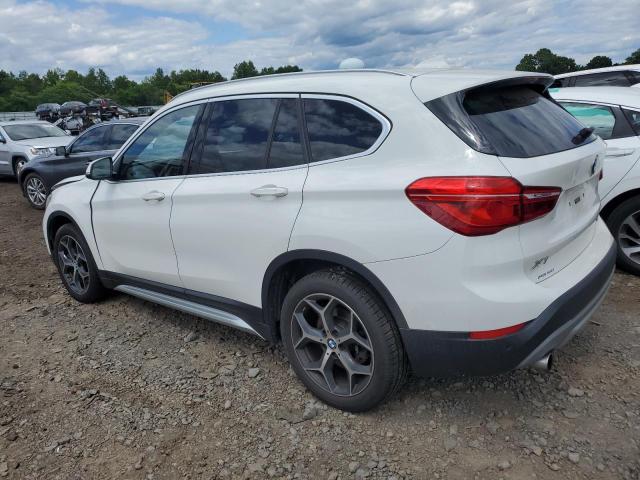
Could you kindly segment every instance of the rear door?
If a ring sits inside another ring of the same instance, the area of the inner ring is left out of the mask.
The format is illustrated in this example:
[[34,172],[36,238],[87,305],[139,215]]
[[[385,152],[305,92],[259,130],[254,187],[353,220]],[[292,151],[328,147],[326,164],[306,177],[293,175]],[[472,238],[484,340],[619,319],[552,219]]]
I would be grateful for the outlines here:
[[631,124],[625,114],[619,106],[560,100],[561,105],[585,125],[594,129],[594,133],[601,137],[607,145],[607,149],[604,164],[604,174],[599,187],[600,197],[604,198],[624,177],[640,158],[640,140],[633,129]]
[[227,298],[260,307],[263,275],[272,260],[287,249],[291,232],[302,203],[302,191],[308,169],[301,125],[300,104],[297,94],[219,99],[209,105],[208,120],[201,126],[189,175],[174,193],[171,220],[171,232],[176,251],[181,279],[185,288],[201,293]]
[[[603,162],[604,144],[558,104],[548,98],[543,85],[519,84],[511,82],[504,84],[493,84],[454,94],[458,101],[449,103],[449,110],[438,109],[443,100],[437,99],[431,109],[439,116],[448,115],[445,121],[463,140],[476,149],[497,156],[511,175],[524,186],[539,187],[560,187],[562,191],[553,210],[542,217],[518,227],[523,256],[524,269],[533,281],[538,282],[550,277],[574,260],[592,240],[599,211],[598,179]],[[452,108],[459,109],[450,114]]]

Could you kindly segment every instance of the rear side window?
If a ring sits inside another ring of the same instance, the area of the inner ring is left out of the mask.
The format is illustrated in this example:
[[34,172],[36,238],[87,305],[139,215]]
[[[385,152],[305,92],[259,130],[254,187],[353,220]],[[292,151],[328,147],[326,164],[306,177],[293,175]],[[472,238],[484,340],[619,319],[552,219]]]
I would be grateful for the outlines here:
[[279,106],[271,143],[267,168],[276,168],[293,166],[305,163],[304,153],[302,147],[299,116],[299,105],[297,99],[282,99]]
[[499,156],[523,158],[545,155],[571,149],[595,139],[593,135],[583,138],[579,135],[584,127],[575,118],[559,105],[528,86],[507,86],[503,87],[485,88],[451,94],[425,103],[432,112],[469,146],[480,152]]
[[223,101],[213,103],[213,110],[205,134],[204,144],[200,160],[191,173],[197,174],[246,171],[265,169],[268,141],[278,100],[267,98],[255,98]]
[[615,71],[611,72],[605,72],[575,76],[575,87],[596,86],[629,86],[630,83],[626,76],[624,71]]
[[579,103],[561,102],[563,107],[583,124],[594,129],[594,133],[605,140],[612,138],[614,131],[616,120],[615,116],[612,110],[607,106]]
[[635,85],[639,83],[640,83],[640,72],[634,71],[627,71],[626,73],[631,85]]
[[138,129],[138,125],[124,124],[114,124],[111,129],[110,137],[106,149],[111,150],[115,150],[121,147],[132,134]]
[[373,146],[383,131],[383,126],[379,120],[364,110],[348,102],[330,99],[304,99],[304,111],[311,153],[312,161],[318,161],[348,156],[364,152]]

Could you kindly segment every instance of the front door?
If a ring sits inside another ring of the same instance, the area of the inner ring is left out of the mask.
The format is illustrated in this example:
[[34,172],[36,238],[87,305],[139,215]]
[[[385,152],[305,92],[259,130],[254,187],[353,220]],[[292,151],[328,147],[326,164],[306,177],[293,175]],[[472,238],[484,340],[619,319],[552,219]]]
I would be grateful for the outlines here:
[[93,222],[97,245],[105,270],[174,286],[180,286],[176,258],[169,229],[173,193],[183,180],[184,167],[188,159],[192,142],[191,133],[200,112],[200,105],[193,105],[169,111],[141,132],[115,161],[116,180],[101,182],[92,200]]

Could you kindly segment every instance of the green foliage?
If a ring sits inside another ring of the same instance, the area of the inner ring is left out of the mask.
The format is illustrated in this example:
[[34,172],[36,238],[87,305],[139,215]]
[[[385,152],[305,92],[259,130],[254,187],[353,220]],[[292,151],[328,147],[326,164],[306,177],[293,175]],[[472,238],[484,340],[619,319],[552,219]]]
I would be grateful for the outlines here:
[[521,71],[526,71],[546,73],[554,75],[576,71],[578,67],[574,59],[557,55],[547,48],[543,48],[538,50],[535,54],[525,54],[518,65],[516,66],[516,70]]
[[640,48],[632,52],[630,56],[626,58],[624,64],[640,64]]
[[[160,67],[150,76],[139,82],[134,81],[121,74],[111,80],[103,69],[91,67],[84,76],[75,70],[64,71],[58,68],[48,70],[43,76],[22,71],[17,74],[0,70],[0,111],[33,111],[38,104],[52,102],[61,103],[72,100],[88,101],[94,98],[104,97],[112,99],[122,105],[161,105],[164,101],[164,91],[175,95],[202,84],[222,82],[227,80],[220,72],[197,69],[174,70],[167,75]],[[244,78],[252,76],[301,71],[298,66],[286,65],[278,67],[265,67],[259,72],[251,60],[238,63],[234,69],[234,78]]]
[[[601,55],[595,56],[584,66],[576,64],[575,60],[571,58],[558,55],[554,53],[548,48],[543,48],[538,50],[535,54],[525,54],[515,68],[517,71],[526,71],[546,73],[554,75],[586,69],[603,68],[614,65],[610,57]],[[624,64],[640,64],[640,49],[637,49],[625,60]]]
[[609,67],[613,65],[611,58],[607,56],[594,56],[584,67],[584,69],[592,69]]

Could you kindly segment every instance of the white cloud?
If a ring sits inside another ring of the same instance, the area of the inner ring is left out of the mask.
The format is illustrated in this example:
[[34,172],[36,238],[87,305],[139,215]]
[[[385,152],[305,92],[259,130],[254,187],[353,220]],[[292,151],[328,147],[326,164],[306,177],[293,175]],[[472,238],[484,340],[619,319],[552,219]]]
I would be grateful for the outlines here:
[[[573,56],[580,63],[597,54],[608,55],[619,61],[640,46],[640,31],[637,26],[637,0],[619,0],[606,5],[606,15],[600,0],[567,0],[563,2],[549,2],[545,0],[515,0],[509,3],[499,0],[403,0],[391,2],[387,0],[297,0],[133,0],[89,0],[74,9],[45,1],[26,1],[0,0],[0,68],[16,71],[24,69],[42,71],[55,66],[85,70],[89,66],[101,66],[111,74],[124,73],[135,76],[151,73],[157,65],[168,70],[193,67],[216,69],[229,76],[234,64],[243,59],[252,59],[259,66],[295,63],[307,69],[336,67],[340,60],[349,57],[359,57],[370,67],[426,65],[433,66],[466,66],[482,68],[513,68],[523,54],[545,46],[563,55]],[[209,20],[238,24],[247,32],[247,38],[223,43],[208,27]],[[123,21],[115,12],[134,5],[137,17]]]

